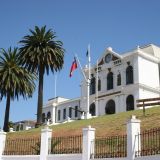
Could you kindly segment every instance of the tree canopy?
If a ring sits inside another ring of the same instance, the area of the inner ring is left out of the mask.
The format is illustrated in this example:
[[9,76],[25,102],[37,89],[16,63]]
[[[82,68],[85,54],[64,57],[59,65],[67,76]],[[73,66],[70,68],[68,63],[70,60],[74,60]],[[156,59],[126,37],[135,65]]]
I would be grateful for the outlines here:
[[36,72],[38,74],[39,78],[38,94],[37,115],[37,128],[42,122],[42,116],[43,96],[43,83],[44,75],[46,72],[48,76],[50,69],[53,74],[56,70],[56,72],[61,70],[63,66],[64,62],[64,54],[63,43],[60,41],[56,40],[56,34],[52,29],[46,30],[46,26],[44,26],[40,28],[36,25],[34,30],[29,29],[30,33],[29,35],[24,36],[20,42],[21,45],[20,50],[20,55],[22,64],[30,71],[32,72]]

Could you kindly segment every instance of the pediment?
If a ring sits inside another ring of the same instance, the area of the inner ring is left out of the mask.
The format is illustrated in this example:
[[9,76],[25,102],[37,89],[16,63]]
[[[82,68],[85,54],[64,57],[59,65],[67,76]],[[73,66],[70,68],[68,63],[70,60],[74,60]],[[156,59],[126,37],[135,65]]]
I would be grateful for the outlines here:
[[107,48],[101,57],[100,59],[99,57],[98,64],[99,66],[102,65],[106,63],[111,63],[109,62],[115,61],[121,59],[122,59],[121,55],[120,55],[117,53],[113,51],[111,47],[110,47],[108,48]]

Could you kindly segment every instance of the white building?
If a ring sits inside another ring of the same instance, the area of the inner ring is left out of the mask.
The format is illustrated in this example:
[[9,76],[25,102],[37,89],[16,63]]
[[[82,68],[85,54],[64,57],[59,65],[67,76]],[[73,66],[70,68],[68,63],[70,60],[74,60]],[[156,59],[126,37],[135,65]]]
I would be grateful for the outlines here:
[[30,120],[25,120],[21,121],[15,122],[13,124],[13,131],[17,131],[28,130],[34,128],[35,128],[36,121]]
[[[92,66],[91,69],[90,100],[90,106],[89,110],[92,116],[98,116],[106,114],[112,114],[137,109],[136,104],[136,99],[159,97],[160,95],[160,57],[160,47],[151,44],[142,47],[138,47],[134,50],[123,54],[119,54],[113,51],[110,47],[106,49],[102,56],[98,59],[98,65]],[[53,124],[81,118],[82,113],[79,111],[87,112],[86,98],[87,94],[87,85],[85,80],[82,80],[81,91],[81,98],[72,100],[59,97],[48,101],[47,105],[43,109],[43,122],[45,117],[50,117]],[[88,70],[87,68],[84,69],[86,76],[88,75]]]
[[81,115],[80,108],[80,98],[74,99],[68,99],[60,97],[55,97],[57,98],[49,99],[47,104],[43,107],[42,120],[43,124],[46,120],[47,119],[49,119],[52,124],[60,123],[80,119]]

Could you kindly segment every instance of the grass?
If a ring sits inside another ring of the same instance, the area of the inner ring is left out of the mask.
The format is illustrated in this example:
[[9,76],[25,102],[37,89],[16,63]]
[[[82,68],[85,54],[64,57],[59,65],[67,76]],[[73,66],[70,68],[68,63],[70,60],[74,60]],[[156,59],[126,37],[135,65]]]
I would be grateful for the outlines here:
[[[50,127],[53,131],[53,135],[56,136],[64,136],[77,135],[82,134],[82,128],[84,128],[90,125],[95,128],[96,128],[96,135],[99,136],[104,136],[121,135],[126,133],[126,124],[131,115],[136,115],[137,118],[141,120],[141,130],[147,130],[153,128],[160,127],[160,107],[155,107],[147,109],[146,110],[146,116],[143,116],[143,111],[141,110],[130,111],[111,115],[106,115],[86,120],[80,120],[68,123],[56,125]],[[41,128],[29,130],[30,131],[25,131],[9,133],[8,134],[7,136],[11,138],[26,137],[36,137],[40,136],[40,132],[43,127],[41,127]]]

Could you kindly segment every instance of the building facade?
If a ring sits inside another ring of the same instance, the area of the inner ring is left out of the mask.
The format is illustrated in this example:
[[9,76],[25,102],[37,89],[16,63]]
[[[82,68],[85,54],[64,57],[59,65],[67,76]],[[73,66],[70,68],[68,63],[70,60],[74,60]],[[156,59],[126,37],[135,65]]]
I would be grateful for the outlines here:
[[[90,102],[89,111],[92,116],[98,116],[106,114],[111,114],[133,110],[137,109],[136,104],[136,99],[159,97],[160,95],[160,47],[150,44],[145,46],[137,48],[129,52],[123,54],[119,54],[113,51],[111,47],[107,48],[101,57],[98,59],[97,64],[91,67],[90,94]],[[51,123],[55,124],[65,122],[69,120],[73,120],[82,118],[83,113],[87,113],[87,103],[86,99],[87,95],[87,84],[85,80],[82,80],[81,89],[81,97],[77,99],[64,99],[60,97],[48,101],[47,105],[43,109],[43,117],[47,117],[47,113],[50,115]],[[87,67],[83,69],[87,77],[88,75],[88,69]]]
[[74,99],[68,99],[61,97],[56,97],[54,98],[49,100],[47,104],[43,107],[42,120],[43,123],[45,123],[48,119],[51,124],[56,124],[68,122],[75,120],[76,120],[80,119],[81,115],[80,104],[80,98]]

